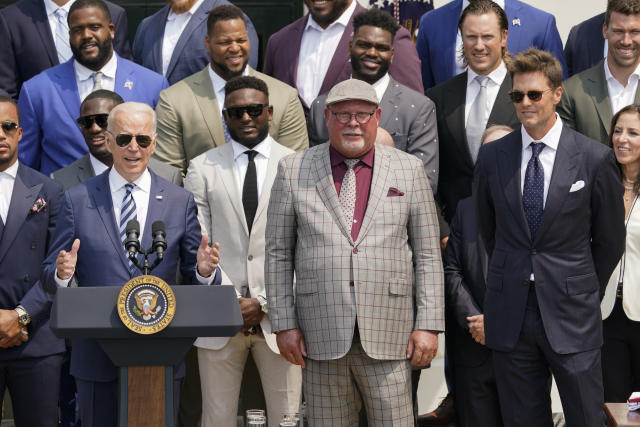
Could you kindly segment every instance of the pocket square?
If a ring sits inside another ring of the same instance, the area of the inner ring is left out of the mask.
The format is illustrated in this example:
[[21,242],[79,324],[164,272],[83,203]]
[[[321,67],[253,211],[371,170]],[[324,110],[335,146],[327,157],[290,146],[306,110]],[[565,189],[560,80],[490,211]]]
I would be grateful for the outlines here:
[[392,187],[390,187],[387,194],[387,197],[391,197],[404,196],[404,192],[401,191],[396,188]]
[[571,186],[569,191],[572,192],[578,191],[578,190],[582,189],[585,185],[584,181],[582,180],[578,180],[580,181],[577,181]]

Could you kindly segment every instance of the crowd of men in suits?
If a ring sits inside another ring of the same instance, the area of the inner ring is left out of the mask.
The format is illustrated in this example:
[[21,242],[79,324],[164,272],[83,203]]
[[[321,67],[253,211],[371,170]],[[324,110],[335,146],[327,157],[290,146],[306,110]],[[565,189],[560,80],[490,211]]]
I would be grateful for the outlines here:
[[[519,0],[454,0],[422,16],[417,34],[411,34],[387,13],[362,7],[357,0],[304,0],[309,13],[270,36],[258,71],[259,37],[249,17],[227,0],[174,0],[141,22],[130,45],[125,10],[106,0],[20,0],[0,10],[0,392],[11,392],[16,426],[117,426],[117,369],[95,341],[77,339],[67,344],[50,331],[49,313],[56,289],[69,286],[120,286],[139,274],[124,251],[125,223],[134,218],[140,223],[142,246],[150,246],[152,222],[162,219],[167,225],[167,251],[154,273],[170,284],[233,285],[245,324],[233,338],[200,337],[175,373],[175,412],[180,426],[235,426],[245,362],[250,353],[260,373],[270,426],[277,426],[282,414],[297,412],[304,394],[310,425],[428,425],[455,420],[457,426],[552,426],[549,392],[552,373],[557,381],[567,426],[602,426],[604,395],[600,351],[602,343],[601,296],[624,247],[624,212],[619,174],[608,142],[611,118],[624,106],[640,102],[640,0],[609,0],[606,12],[573,27],[563,49],[553,16]],[[436,356],[439,334],[447,330],[447,378],[450,396],[437,411],[418,417],[416,393],[421,370]]]

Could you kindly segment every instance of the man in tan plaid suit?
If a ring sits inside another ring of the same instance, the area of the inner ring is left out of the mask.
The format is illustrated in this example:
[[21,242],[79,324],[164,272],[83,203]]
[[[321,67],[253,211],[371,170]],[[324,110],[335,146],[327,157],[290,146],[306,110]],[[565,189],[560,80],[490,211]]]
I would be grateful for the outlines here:
[[325,116],[328,125],[330,142],[280,160],[269,203],[266,236],[266,289],[271,320],[281,355],[291,362],[303,366],[303,385],[310,425],[358,425],[358,412],[363,400],[370,425],[413,426],[409,364],[422,367],[431,361],[437,350],[437,333],[444,329],[443,275],[439,247],[439,231],[433,197],[420,159],[398,150],[374,143],[381,112],[374,87],[360,80],[347,80],[336,85],[327,96]]

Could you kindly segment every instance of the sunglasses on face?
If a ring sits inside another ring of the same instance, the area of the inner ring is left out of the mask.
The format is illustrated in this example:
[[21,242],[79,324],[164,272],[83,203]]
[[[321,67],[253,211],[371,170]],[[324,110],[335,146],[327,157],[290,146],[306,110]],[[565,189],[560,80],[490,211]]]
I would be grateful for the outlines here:
[[229,107],[225,108],[230,119],[240,120],[244,115],[245,111],[251,118],[255,118],[261,115],[265,107],[269,107],[269,104],[252,104],[244,106]]
[[525,92],[519,91],[510,91],[509,95],[511,99],[514,103],[519,103],[523,101],[525,95],[533,102],[539,102],[545,92],[551,91],[551,88],[543,91],[538,91],[534,90]]
[[18,129],[19,125],[15,122],[6,120],[8,121],[5,121],[1,122],[0,126],[5,133],[11,132],[12,131]]
[[107,125],[108,114],[95,114],[97,115],[80,116],[76,121],[78,125],[82,128],[87,130],[91,128],[95,122],[100,128],[105,129]]
[[153,140],[152,136],[146,135],[117,134],[119,135],[115,135],[115,139],[116,143],[119,147],[125,147],[129,145],[131,141],[135,138],[138,146],[142,148],[146,148],[150,146]]
[[332,115],[334,115],[337,121],[342,124],[346,124],[350,122],[354,116],[356,120],[360,124],[365,124],[369,122],[375,111],[371,112],[359,112],[355,113],[345,112],[338,112],[330,111]]

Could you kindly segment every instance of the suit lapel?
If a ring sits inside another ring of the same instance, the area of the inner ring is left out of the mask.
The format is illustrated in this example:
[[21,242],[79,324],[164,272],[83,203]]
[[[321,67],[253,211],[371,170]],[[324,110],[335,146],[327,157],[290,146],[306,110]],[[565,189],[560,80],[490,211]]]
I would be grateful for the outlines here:
[[267,207],[268,205],[270,192],[276,175],[279,161],[283,156],[280,147],[273,140],[272,142],[270,156],[268,160],[267,168],[264,182],[261,190],[261,194],[253,223],[256,223],[263,214],[266,214]]
[[521,180],[521,170],[520,170],[522,151],[522,140],[521,131],[519,129],[508,137],[508,143],[502,145],[498,155],[499,174],[502,187],[504,190],[506,202],[511,210],[514,217],[521,226],[526,235],[530,237],[530,232],[526,222],[522,203]]
[[449,99],[454,108],[446,118],[447,126],[452,132],[456,136],[452,142],[457,144],[459,151],[463,156],[468,168],[472,170],[474,167],[467,141],[465,126],[465,113],[467,72],[465,71],[458,76],[454,77],[457,81],[452,87]]
[[[151,48],[152,50],[152,68],[156,73],[162,74],[162,45],[164,37],[164,30],[166,26],[165,24],[170,10],[170,6],[165,6],[161,11],[154,19],[149,30],[154,34],[148,36],[153,40]],[[176,46],[174,53],[174,57],[178,51]],[[169,66],[169,70],[171,69],[171,63]],[[169,76],[169,71],[165,74]]]
[[117,58],[117,67],[114,86],[114,91],[121,95],[125,102],[136,101],[135,96],[138,84],[144,85],[144,82],[136,82],[136,74],[134,68],[129,67],[127,63],[114,52]]
[[549,187],[547,195],[541,223],[535,239],[534,244],[541,238],[552,223],[568,194],[577,172],[576,164],[582,154],[576,144],[575,135],[563,126],[559,144],[555,159]]
[[[525,49],[520,49],[520,40],[523,32],[527,28],[532,28],[527,21],[527,16],[521,16],[520,13],[521,5],[514,1],[505,0],[505,12],[508,18],[508,50],[515,52],[526,49],[526,45],[522,47]],[[522,22],[519,24],[514,26],[514,20],[516,23],[519,18]]]
[[2,260],[10,248],[12,243],[18,235],[27,216],[36,199],[39,194],[43,184],[41,183],[32,186],[26,174],[23,166],[19,164],[15,181],[7,217],[2,237],[0,241],[0,262]]
[[509,73],[507,73],[500,87],[493,106],[487,123],[487,128],[493,124],[502,123],[508,123],[517,121],[515,109],[509,95],[509,93],[512,87],[512,81]]
[[151,231],[153,222],[166,218],[165,211],[167,203],[165,191],[164,183],[159,180],[156,174],[149,170],[151,177],[151,182],[148,205],[147,215],[141,243],[143,248],[150,248],[152,243],[152,235]]
[[46,13],[46,9],[43,0],[32,0],[29,9],[33,14],[33,21],[35,25],[50,62],[51,66],[58,65],[59,61],[57,56],[57,52],[53,38],[53,37]]
[[234,171],[234,156],[232,144],[225,144],[216,152],[220,159],[219,174],[221,180],[231,204],[242,227],[247,237],[249,234],[241,197],[238,191],[238,186]]
[[95,176],[95,172],[92,167],[89,155],[87,155],[82,158],[83,160],[78,163],[77,175],[79,182],[83,182]]
[[597,111],[601,124],[606,131],[607,135],[609,135],[609,128],[613,116],[611,106],[603,63],[602,61],[599,66],[597,66],[594,73],[588,73],[586,83],[592,87],[590,88],[586,88],[586,93],[590,93]]
[[376,149],[374,153],[374,164],[368,203],[362,225],[357,238],[356,245],[365,237],[372,225],[374,216],[382,198],[387,196],[385,190],[389,188],[387,181],[389,172],[390,162],[389,156],[380,149]]
[[[170,76],[176,65],[183,51],[187,45],[187,43],[194,31],[208,16],[208,10],[206,10],[204,2],[196,11],[187,24],[180,36],[177,42],[167,69],[166,76]],[[200,43],[204,43],[204,40],[200,40]]]
[[379,126],[385,129],[391,129],[394,127],[392,123],[397,114],[397,109],[393,106],[401,104],[399,99],[402,94],[402,89],[397,85],[396,81],[391,78],[382,98],[380,101],[380,106],[382,109],[382,114]]
[[316,184],[316,189],[322,201],[343,234],[352,244],[353,242],[350,231],[345,222],[333,179],[331,168],[329,152],[329,143],[324,148],[316,152],[312,168]]
[[194,80],[194,94],[197,103],[202,113],[204,121],[209,131],[213,141],[214,147],[224,144],[225,139],[221,116],[221,111],[218,104],[208,70],[209,64],[200,72],[199,79]]
[[75,77],[75,72],[73,66],[73,58],[59,67],[53,74],[53,83],[61,98],[66,109],[67,109],[69,116],[74,119],[79,116],[80,104],[80,98],[77,83]]

